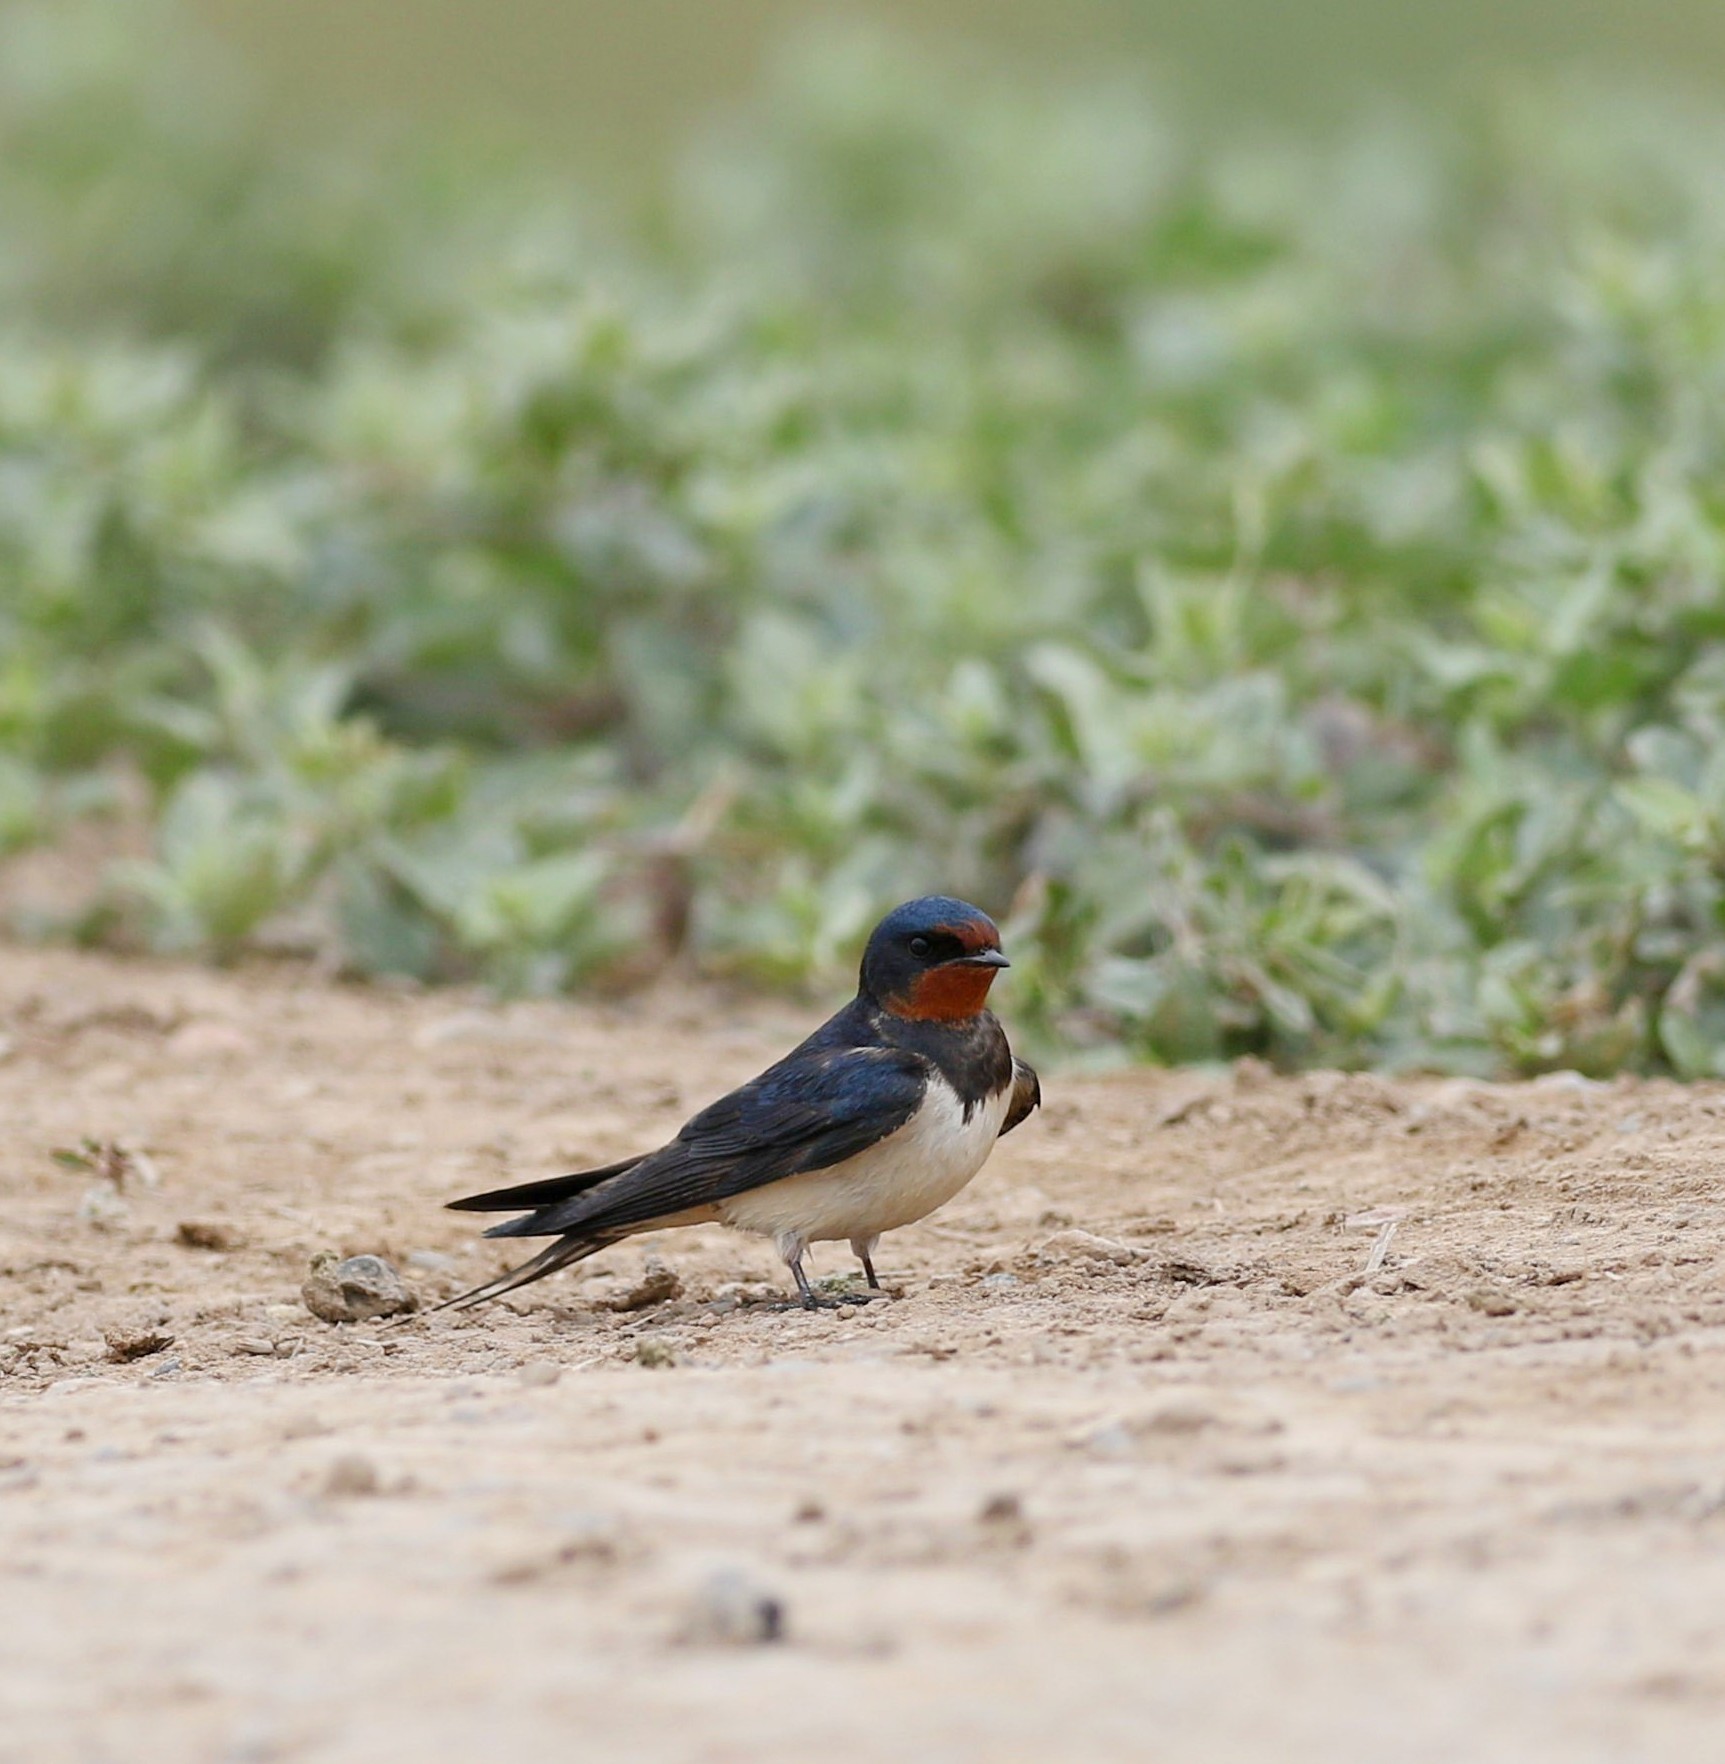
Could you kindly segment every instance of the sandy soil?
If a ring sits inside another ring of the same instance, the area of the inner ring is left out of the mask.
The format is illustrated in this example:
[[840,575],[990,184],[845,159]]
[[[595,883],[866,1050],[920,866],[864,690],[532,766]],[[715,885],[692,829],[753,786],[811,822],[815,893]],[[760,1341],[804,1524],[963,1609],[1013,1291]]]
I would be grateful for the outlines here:
[[[1725,1755],[1725,1088],[1552,1079],[1522,1087],[1241,1071],[1053,1080],[1047,1106],[944,1214],[882,1246],[896,1301],[849,1315],[787,1311],[771,1250],[711,1228],[624,1247],[499,1307],[388,1326],[320,1324],[297,1297],[316,1250],[383,1253],[432,1299],[503,1265],[444,1198],[642,1147],[786,1046],[812,1015],[700,993],[590,1009],[338,988],[293,971],[231,974],[0,948],[0,1758],[11,1764],[498,1758],[1083,1760],[1714,1761]],[[131,1148],[121,1185],[52,1157],[87,1140]],[[755,1621],[762,1598],[782,1606],[782,1641],[724,1646],[710,1626]],[[682,1296],[630,1310],[651,1250],[681,1279]]]

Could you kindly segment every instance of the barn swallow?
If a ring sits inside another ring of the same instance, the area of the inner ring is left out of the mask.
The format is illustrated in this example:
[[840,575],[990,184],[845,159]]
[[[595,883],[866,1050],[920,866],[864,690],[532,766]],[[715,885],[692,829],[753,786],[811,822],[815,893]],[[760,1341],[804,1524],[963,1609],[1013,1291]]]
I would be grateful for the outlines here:
[[978,1172],[998,1138],[1023,1122],[1042,1100],[1035,1070],[1012,1054],[1001,1024],[985,1006],[991,984],[1007,963],[994,922],[977,908],[952,898],[931,895],[901,905],[883,919],[867,940],[856,997],[777,1064],[692,1117],[667,1145],[611,1165],[468,1197],[450,1203],[457,1211],[524,1211],[526,1215],[491,1228],[487,1237],[548,1237],[556,1240],[520,1266],[446,1303],[461,1309],[500,1296],[640,1232],[711,1221],[773,1239],[807,1309],[818,1305],[801,1263],[810,1242],[848,1240],[872,1289],[880,1290],[871,1256],[883,1233],[918,1221],[951,1199]]

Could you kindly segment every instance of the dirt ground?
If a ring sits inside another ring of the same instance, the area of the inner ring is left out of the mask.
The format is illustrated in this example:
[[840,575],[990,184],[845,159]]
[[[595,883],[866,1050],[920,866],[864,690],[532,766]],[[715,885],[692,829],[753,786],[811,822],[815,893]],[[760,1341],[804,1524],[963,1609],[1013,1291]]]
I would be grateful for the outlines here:
[[[7,1764],[613,1758],[636,1760],[1129,1760],[1662,1761],[1725,1758],[1725,1088],[1553,1078],[1525,1086],[1260,1071],[1052,1077],[1046,1107],[938,1218],[886,1240],[878,1260],[899,1298],[852,1314],[790,1311],[771,1248],[709,1227],[622,1247],[495,1307],[392,1325],[319,1323],[298,1298],[309,1258],[322,1248],[387,1256],[430,1301],[504,1265],[448,1197],[637,1150],[778,1053],[819,1014],[697,991],[591,1008],[344,988],[289,969],[231,973],[0,947],[0,1756]],[[649,1253],[681,1281],[681,1296],[650,1301]],[[822,1245],[814,1271],[841,1276],[849,1256]]]

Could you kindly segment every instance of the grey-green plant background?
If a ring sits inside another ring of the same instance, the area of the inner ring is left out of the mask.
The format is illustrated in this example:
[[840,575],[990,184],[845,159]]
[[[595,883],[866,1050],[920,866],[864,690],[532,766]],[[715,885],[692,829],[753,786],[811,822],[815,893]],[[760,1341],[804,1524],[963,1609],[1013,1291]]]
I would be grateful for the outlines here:
[[142,817],[152,855],[115,865],[95,895],[12,928],[229,957],[253,947],[318,950],[352,970],[540,989],[631,983],[673,959],[766,983],[830,982],[884,905],[931,887],[975,897],[1009,919],[1016,1017],[1059,1051],[1499,1070],[1655,1068],[1725,1074],[1725,123],[1710,99],[1552,79],[1269,142],[1187,119],[1137,73],[991,72],[887,33],[832,27],[784,54],[761,93],[627,203],[589,194],[559,167],[430,128],[313,152],[270,125],[198,28],[155,0],[0,12],[0,853],[64,841],[82,822]]

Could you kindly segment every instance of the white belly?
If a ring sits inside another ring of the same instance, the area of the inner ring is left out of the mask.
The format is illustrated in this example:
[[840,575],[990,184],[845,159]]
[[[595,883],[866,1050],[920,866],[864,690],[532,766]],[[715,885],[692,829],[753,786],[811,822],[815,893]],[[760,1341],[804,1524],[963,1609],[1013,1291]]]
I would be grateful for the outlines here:
[[934,1075],[917,1114],[895,1133],[844,1162],[757,1188],[716,1203],[719,1218],[733,1228],[798,1244],[828,1240],[869,1239],[924,1218],[954,1196],[979,1170],[992,1149],[1009,1106],[1010,1089],[980,1101],[966,1122],[960,1100],[944,1079]]

